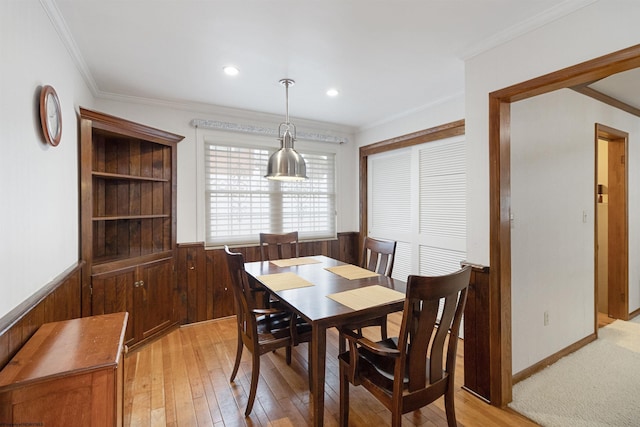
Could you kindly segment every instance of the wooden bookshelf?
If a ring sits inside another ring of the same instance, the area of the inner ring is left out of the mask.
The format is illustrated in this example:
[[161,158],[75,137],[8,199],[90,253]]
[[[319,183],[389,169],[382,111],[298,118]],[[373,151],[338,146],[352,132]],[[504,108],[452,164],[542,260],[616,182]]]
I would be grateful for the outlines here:
[[[176,323],[177,319],[173,312],[175,283],[174,254],[176,247],[176,175],[177,143],[184,137],[120,118],[80,108],[81,136],[81,253],[88,266],[83,282],[83,315],[100,314],[123,310],[131,314],[126,340],[127,345],[134,345],[159,331]],[[163,274],[148,275],[159,268]],[[150,263],[154,263],[154,269],[149,268]]]

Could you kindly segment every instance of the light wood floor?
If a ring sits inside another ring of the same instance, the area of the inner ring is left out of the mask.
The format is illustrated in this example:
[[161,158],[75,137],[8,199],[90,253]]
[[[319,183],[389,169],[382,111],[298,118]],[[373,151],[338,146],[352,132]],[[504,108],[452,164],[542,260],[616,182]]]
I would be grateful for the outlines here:
[[600,328],[608,325],[614,322],[616,319],[610,317],[606,314],[601,312],[598,312],[598,327]]
[[[244,417],[250,379],[251,363],[250,353],[245,349],[239,373],[234,383],[230,383],[229,379],[235,358],[236,336],[235,317],[184,326],[141,348],[128,354],[125,359],[125,394],[124,398],[125,426],[286,426],[297,427],[310,425],[310,396],[307,379],[307,348],[305,343],[294,349],[292,365],[286,366],[283,350],[263,355],[256,401],[250,417]],[[469,427],[480,426],[537,426],[510,409],[502,410],[487,404],[460,388],[456,393],[456,413],[459,426]],[[350,425],[372,427],[390,425],[390,413],[363,388],[351,386]],[[325,426],[338,426],[339,386],[337,355],[338,342],[336,329],[331,329],[328,334],[327,372],[325,394]],[[429,406],[404,416],[403,426],[446,426],[443,400],[441,398]],[[462,384],[463,376],[462,340],[460,341],[456,377],[459,388]],[[389,334],[396,334],[398,318],[390,317]]]

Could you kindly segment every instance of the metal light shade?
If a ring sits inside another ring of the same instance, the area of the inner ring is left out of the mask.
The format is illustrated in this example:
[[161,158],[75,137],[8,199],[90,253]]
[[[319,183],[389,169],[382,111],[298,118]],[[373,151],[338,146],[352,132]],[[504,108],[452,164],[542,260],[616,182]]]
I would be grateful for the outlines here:
[[[267,167],[267,174],[265,175],[266,179],[285,181],[299,181],[307,179],[306,172],[306,164],[301,155],[294,150],[293,145],[295,138],[296,127],[289,122],[288,93],[288,88],[296,82],[290,79],[283,79],[279,82],[286,87],[286,121],[279,126],[278,133],[281,144],[281,148],[270,156]],[[293,134],[290,132],[293,128]],[[282,131],[284,127],[284,134]]]
[[274,180],[291,181],[299,181],[307,179],[306,172],[306,164],[302,156],[293,149],[293,143],[294,139],[289,130],[287,128],[281,140],[281,148],[270,156],[267,167],[267,171],[266,178]]

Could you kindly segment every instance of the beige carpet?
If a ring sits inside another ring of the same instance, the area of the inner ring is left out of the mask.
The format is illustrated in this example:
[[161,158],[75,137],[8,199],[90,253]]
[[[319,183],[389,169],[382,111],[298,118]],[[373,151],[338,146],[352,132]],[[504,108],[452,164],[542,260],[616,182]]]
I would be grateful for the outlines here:
[[640,426],[640,316],[630,322],[616,321],[599,330],[599,339],[564,358],[540,372],[514,386],[513,391],[513,401],[508,405],[513,409],[545,427],[609,427]]

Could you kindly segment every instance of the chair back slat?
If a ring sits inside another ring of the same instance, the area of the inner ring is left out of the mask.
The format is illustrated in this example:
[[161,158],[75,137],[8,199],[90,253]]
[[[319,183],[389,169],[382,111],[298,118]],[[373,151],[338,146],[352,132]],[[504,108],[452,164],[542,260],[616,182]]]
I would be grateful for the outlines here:
[[431,277],[425,276],[409,276],[407,284],[407,292],[398,345],[407,364],[408,386],[410,393],[419,390],[442,379],[445,372],[451,373],[455,366],[455,354],[457,350],[457,339],[446,339],[449,333],[457,338],[472,268],[468,266],[449,275]]
[[298,231],[286,233],[260,233],[260,253],[262,261],[266,261],[293,258],[299,257],[299,248]]
[[236,308],[237,320],[240,329],[245,337],[251,340],[257,339],[252,331],[256,330],[255,317],[251,311],[257,307],[256,302],[250,287],[248,277],[244,267],[244,256],[240,253],[232,253],[226,245],[225,247],[226,258],[232,286]]
[[410,315],[413,320],[408,337],[408,344],[400,348],[406,348],[408,368],[410,375],[409,390],[414,391],[425,387],[427,378],[427,364],[425,359],[432,337],[431,331],[433,331],[436,323],[438,311],[438,305],[437,301],[430,301],[414,300],[410,305],[412,313]]
[[363,244],[361,266],[362,267],[380,274],[388,276],[392,275],[396,246],[396,241],[388,241],[365,237]]

